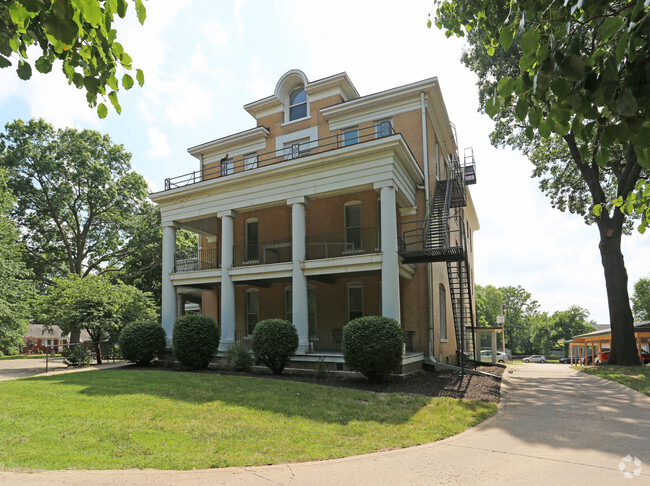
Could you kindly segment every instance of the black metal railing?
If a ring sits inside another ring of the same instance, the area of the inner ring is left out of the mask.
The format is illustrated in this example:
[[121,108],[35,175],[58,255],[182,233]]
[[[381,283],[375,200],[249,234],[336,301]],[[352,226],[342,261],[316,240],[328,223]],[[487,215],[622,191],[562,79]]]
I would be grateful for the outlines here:
[[306,256],[307,260],[332,258],[355,255],[381,252],[379,228],[375,227],[369,228],[350,228],[342,232],[331,233],[316,235],[308,235],[306,238]]
[[233,250],[234,266],[240,266],[266,264],[289,262],[292,260],[292,249],[291,240],[279,240],[275,241],[260,242],[252,244],[234,246]]
[[213,269],[219,268],[219,261],[220,249],[216,248],[208,249],[189,251],[178,251],[175,255],[175,260],[174,273],[180,273]]
[[108,341],[102,341],[98,343],[91,342],[87,342],[61,344],[45,346],[46,368],[45,372],[49,372],[49,367],[50,361],[62,361],[68,366],[81,367],[90,365],[93,359],[99,364],[100,361],[107,362],[112,361],[113,363],[117,360],[122,358],[119,348],[114,342]]
[[390,122],[386,121],[366,128],[358,129],[351,135],[349,129],[331,136],[305,142],[298,142],[287,146],[281,149],[256,155],[257,156],[244,155],[230,159],[226,158],[220,161],[213,167],[165,179],[165,191],[194,184],[210,179],[218,178],[250,170],[288,160],[325,152],[361,143],[396,134]]

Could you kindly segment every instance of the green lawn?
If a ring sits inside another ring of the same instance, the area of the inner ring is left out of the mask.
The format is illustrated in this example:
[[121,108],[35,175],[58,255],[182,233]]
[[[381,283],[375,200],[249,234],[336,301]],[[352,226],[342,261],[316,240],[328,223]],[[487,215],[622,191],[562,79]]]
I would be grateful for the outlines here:
[[76,468],[101,469],[139,468],[184,469],[252,465],[348,456],[386,448],[403,447],[437,440],[459,433],[496,413],[496,404],[404,394],[382,394],[271,379],[151,370],[106,370],[0,382],[0,468],[30,468],[53,469]]
[[644,394],[650,397],[650,367],[646,366],[640,367],[624,367],[600,365],[600,366],[584,368],[580,369],[582,372],[620,383]]

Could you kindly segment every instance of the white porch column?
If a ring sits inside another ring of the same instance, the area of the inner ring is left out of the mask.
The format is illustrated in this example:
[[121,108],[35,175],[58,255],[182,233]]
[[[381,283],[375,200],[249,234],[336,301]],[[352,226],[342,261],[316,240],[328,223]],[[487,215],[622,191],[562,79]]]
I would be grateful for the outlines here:
[[172,224],[165,224],[163,227],[162,250],[162,306],[161,310],[162,324],[166,334],[167,347],[171,347],[172,341],[172,336],[174,324],[177,317],[177,300],[176,291],[171,281],[170,276],[174,271],[176,246],[176,226]]
[[291,206],[292,216],[292,315],[293,323],[298,332],[299,342],[297,353],[302,354],[309,352],[309,342],[308,301],[307,280],[302,269],[301,264],[306,258],[306,214],[305,207],[308,203],[307,197],[299,197],[288,200],[287,203]]
[[234,285],[229,274],[229,270],[233,263],[234,227],[234,221],[235,213],[231,210],[219,212],[217,216],[221,218],[222,224],[221,255],[221,335],[219,349],[224,351],[230,344],[235,342],[235,290]]
[[392,181],[382,184],[376,184],[375,188],[380,188],[381,219],[381,238],[382,260],[381,274],[382,284],[382,315],[400,321],[399,267],[399,262],[397,236],[396,191]]

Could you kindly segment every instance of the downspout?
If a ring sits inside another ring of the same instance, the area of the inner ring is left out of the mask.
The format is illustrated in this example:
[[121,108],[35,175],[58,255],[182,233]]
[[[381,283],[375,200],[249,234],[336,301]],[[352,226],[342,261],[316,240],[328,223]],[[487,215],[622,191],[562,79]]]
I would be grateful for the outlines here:
[[[429,166],[427,128],[426,111],[426,95],[424,91],[420,92],[421,105],[422,135],[424,172],[425,180],[425,217],[428,217],[430,194]],[[428,336],[428,353],[430,362],[435,363],[434,344],[433,314],[432,263],[427,262],[427,284]]]

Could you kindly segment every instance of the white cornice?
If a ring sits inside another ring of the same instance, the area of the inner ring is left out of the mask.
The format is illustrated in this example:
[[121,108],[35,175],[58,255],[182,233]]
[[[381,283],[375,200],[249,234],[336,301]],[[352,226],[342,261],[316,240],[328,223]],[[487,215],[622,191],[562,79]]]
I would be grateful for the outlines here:
[[226,152],[229,148],[242,145],[256,144],[263,141],[269,136],[270,132],[264,127],[255,127],[255,128],[241,132],[188,148],[187,151],[196,158],[200,158],[200,154],[205,154],[213,152]]

